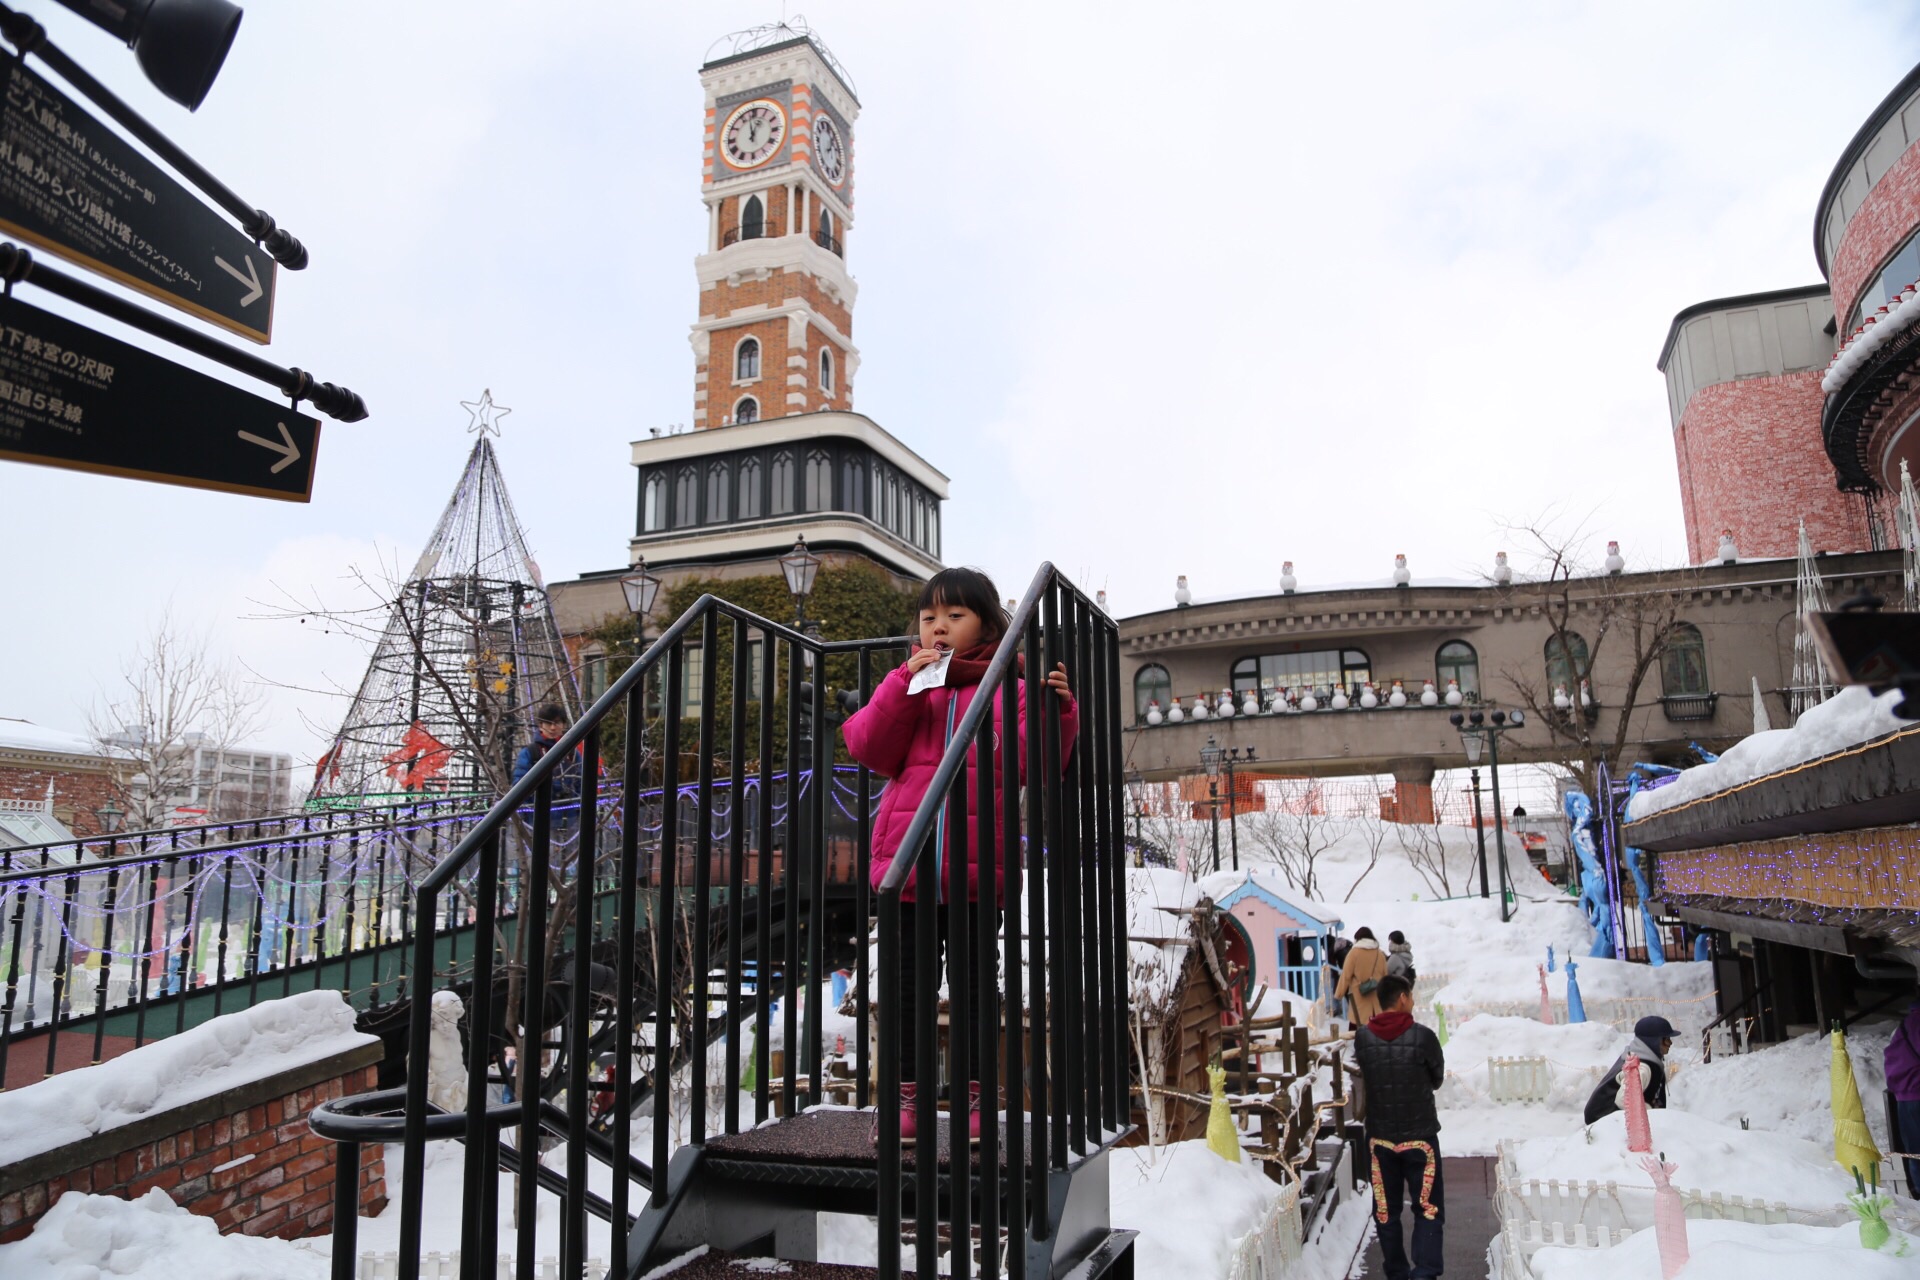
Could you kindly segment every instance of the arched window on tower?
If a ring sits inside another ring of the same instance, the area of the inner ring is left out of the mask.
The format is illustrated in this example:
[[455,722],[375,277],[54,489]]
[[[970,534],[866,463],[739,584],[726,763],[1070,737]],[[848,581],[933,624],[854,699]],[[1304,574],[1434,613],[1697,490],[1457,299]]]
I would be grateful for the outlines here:
[[709,464],[707,470],[705,519],[710,523],[727,521],[731,488],[731,468],[725,461],[716,461]]
[[762,465],[758,458],[748,457],[741,461],[738,468],[738,495],[737,512],[739,520],[759,519],[762,509],[761,485],[762,475]]
[[811,512],[824,511],[832,508],[832,461],[830,455],[823,450],[815,450],[809,454],[806,465],[805,488],[805,510]]
[[759,418],[759,406],[756,399],[750,396],[743,398],[736,404],[734,414],[734,421],[736,425],[744,425],[756,422]]
[[795,471],[793,456],[790,451],[782,450],[774,455],[771,466],[771,494],[770,513],[775,516],[790,514],[794,511]]
[[740,238],[744,240],[762,237],[765,233],[765,205],[759,195],[749,196],[742,206],[740,229]]
[[1477,700],[1480,692],[1477,654],[1473,647],[1464,641],[1455,640],[1446,642],[1439,648],[1436,658],[1436,672],[1440,691],[1445,693],[1449,679],[1455,681],[1460,692],[1468,698]]
[[820,212],[815,238],[817,243],[837,254],[841,253],[841,247],[836,236],[836,223],[831,211],[823,208]]
[[939,511],[937,499],[929,503],[929,536],[926,549],[933,558],[938,559],[940,555]]
[[665,530],[667,520],[667,477],[665,471],[653,471],[648,475],[642,491],[641,532],[651,532]]
[[830,396],[834,393],[834,362],[830,349],[824,348],[820,351],[819,368],[819,385],[822,392]]
[[734,376],[737,381],[755,380],[760,376],[761,352],[760,344],[756,338],[746,337],[739,342],[736,348]]
[[698,476],[695,467],[688,465],[680,468],[676,476],[674,506],[674,526],[681,529],[698,523]]

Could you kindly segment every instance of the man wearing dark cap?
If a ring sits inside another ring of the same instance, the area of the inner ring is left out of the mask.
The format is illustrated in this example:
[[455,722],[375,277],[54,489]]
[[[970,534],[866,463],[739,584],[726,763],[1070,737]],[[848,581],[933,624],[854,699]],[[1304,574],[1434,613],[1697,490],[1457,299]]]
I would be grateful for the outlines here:
[[1614,1062],[1591,1095],[1585,1108],[1584,1121],[1590,1125],[1605,1116],[1621,1109],[1619,1096],[1626,1058],[1630,1053],[1640,1060],[1643,1077],[1643,1092],[1648,1107],[1665,1109],[1667,1076],[1665,1059],[1672,1046],[1675,1030],[1663,1016],[1651,1015],[1638,1020],[1634,1029],[1634,1039]]

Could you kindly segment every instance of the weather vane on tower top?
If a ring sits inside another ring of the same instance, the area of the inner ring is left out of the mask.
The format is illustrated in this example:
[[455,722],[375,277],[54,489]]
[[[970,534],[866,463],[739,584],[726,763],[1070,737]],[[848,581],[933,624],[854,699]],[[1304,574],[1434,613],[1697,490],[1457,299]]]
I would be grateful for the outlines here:
[[511,412],[510,408],[497,405],[491,398],[490,389],[486,389],[478,401],[460,403],[470,414],[471,419],[467,430],[485,435],[489,433],[497,436],[501,434],[499,420]]

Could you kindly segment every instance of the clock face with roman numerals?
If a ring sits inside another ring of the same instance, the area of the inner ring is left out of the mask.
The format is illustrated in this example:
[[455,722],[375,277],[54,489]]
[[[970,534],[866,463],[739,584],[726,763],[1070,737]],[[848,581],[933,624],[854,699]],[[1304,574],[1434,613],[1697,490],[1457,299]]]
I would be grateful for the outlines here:
[[846,149],[840,131],[831,118],[823,114],[816,118],[812,128],[814,154],[817,165],[829,182],[837,186],[842,183],[846,175]]
[[768,163],[780,150],[787,136],[787,116],[781,105],[772,99],[758,99],[741,104],[729,114],[721,131],[722,154],[728,164],[737,169],[752,169]]

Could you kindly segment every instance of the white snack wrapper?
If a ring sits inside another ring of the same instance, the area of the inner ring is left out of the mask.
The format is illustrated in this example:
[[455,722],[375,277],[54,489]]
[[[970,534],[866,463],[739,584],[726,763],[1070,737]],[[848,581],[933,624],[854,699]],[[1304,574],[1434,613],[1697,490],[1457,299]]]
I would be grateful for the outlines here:
[[948,668],[954,651],[950,649],[941,651],[941,656],[914,673],[910,679],[909,694],[917,694],[931,688],[945,686]]

